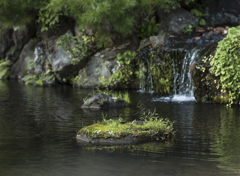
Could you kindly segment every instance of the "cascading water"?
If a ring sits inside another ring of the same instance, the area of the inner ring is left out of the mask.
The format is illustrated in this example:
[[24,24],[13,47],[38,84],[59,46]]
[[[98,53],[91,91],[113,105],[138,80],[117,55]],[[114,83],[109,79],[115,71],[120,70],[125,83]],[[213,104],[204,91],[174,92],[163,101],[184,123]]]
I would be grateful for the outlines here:
[[[174,89],[175,94],[174,95],[172,99],[171,97],[171,101],[194,101],[195,99],[193,93],[193,85],[191,77],[189,70],[190,66],[192,62],[198,59],[201,51],[202,50],[197,47],[196,47],[191,50],[187,52],[183,60],[180,76],[178,74],[175,74],[175,76],[174,80],[176,80],[178,76],[179,76],[179,80],[174,83],[175,84],[178,82],[178,85],[175,85],[174,86],[175,91]],[[178,89],[176,88],[179,87]]]
[[[211,46],[223,38],[219,36],[212,36],[210,37],[203,37],[199,39],[199,36],[196,40],[196,37],[177,40],[174,40],[175,44],[171,44],[167,49],[168,50],[168,54],[172,52],[171,57],[173,69],[173,89],[174,94],[167,97],[155,98],[154,97],[153,101],[176,101],[180,102],[185,101],[195,101],[193,90],[193,85],[189,70],[190,66],[193,61],[198,61],[210,51]],[[140,89],[142,91],[148,92],[152,92],[156,91],[155,85],[149,62],[146,62],[147,58],[144,58],[145,62],[145,67],[143,66],[140,72],[145,72],[142,77],[142,81]],[[173,53],[176,53],[176,51],[180,51],[181,55],[176,57]]]

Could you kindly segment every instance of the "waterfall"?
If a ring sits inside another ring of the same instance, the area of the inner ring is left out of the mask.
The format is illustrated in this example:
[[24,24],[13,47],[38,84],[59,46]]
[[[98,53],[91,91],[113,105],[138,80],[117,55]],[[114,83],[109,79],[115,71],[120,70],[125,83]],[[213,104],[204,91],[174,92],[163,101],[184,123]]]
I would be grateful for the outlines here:
[[[201,51],[202,50],[197,47],[196,47],[191,50],[187,52],[183,60],[180,76],[175,70],[174,73],[174,96],[169,100],[174,101],[193,101],[195,100],[193,92],[193,85],[190,73],[190,66],[192,62],[198,59]],[[179,75],[179,80],[177,80],[177,78]]]
[[[140,91],[145,92],[158,92],[167,94],[170,96],[166,97],[154,98],[153,101],[176,101],[180,102],[185,101],[196,101],[194,97],[193,88],[193,83],[190,74],[190,66],[193,61],[201,61],[201,57],[202,58],[211,54],[216,48],[219,41],[224,38],[220,36],[198,37],[194,37],[190,36],[188,37],[172,38],[168,45],[162,47],[157,50],[162,52],[155,54],[157,53],[147,47],[142,49],[140,53],[140,70],[141,80]],[[171,91],[169,91],[169,86],[171,87]]]

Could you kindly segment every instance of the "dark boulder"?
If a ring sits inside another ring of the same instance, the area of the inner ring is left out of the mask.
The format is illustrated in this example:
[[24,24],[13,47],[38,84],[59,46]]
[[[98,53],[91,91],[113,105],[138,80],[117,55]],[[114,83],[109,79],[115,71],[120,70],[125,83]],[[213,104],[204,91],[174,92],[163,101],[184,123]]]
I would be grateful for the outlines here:
[[[228,102],[228,97],[227,93],[222,93],[221,90],[221,86],[217,89],[218,84],[220,79],[211,73],[209,69],[211,67],[209,63],[205,63],[199,62],[194,61],[191,65],[190,67],[190,71],[191,77],[194,83],[194,95],[195,99],[199,102],[202,102],[226,103]],[[206,68],[204,69],[205,71],[202,70],[202,67]]]
[[167,13],[163,12],[163,10],[159,10],[158,15],[160,19],[160,25],[159,30],[165,32],[175,34],[181,34],[189,25],[196,26],[198,25],[198,18],[192,15],[189,11],[180,8],[178,9],[172,10],[171,12]]
[[205,17],[207,24],[208,24],[212,26],[225,26],[223,25],[235,26],[240,24],[240,17],[239,13],[240,9],[239,0],[227,0],[229,1],[223,0],[212,0],[205,8],[204,13],[209,14]]

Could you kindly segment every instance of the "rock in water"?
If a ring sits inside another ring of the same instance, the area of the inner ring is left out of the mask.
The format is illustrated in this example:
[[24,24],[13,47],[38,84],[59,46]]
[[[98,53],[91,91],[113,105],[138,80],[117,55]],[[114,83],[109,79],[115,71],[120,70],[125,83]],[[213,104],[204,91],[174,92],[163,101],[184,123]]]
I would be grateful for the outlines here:
[[84,104],[80,107],[82,108],[99,109],[103,108],[116,107],[122,107],[127,106],[127,102],[125,100],[115,97],[111,97],[105,94],[101,93],[86,100]]

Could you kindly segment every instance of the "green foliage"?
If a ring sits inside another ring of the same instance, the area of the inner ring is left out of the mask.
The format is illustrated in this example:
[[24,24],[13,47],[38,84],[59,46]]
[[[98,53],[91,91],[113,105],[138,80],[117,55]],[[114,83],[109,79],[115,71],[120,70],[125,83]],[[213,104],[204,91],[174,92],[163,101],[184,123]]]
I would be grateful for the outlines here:
[[123,55],[120,53],[118,53],[117,58],[120,64],[123,65],[129,65],[134,58],[135,60],[136,54],[136,52],[134,51],[132,52],[128,50],[129,51],[124,52]]
[[43,85],[43,81],[39,79],[40,80],[38,80],[34,83],[41,86]]
[[[141,81],[142,89],[148,89],[148,86],[151,86],[150,90],[151,89],[157,92],[164,93],[170,93],[173,87],[173,71],[172,60],[168,54],[161,54],[159,55],[156,51],[152,51],[148,54],[149,58],[146,60],[141,60],[141,58],[140,57],[138,62],[139,66],[139,78]],[[144,85],[145,81],[147,80],[151,80],[151,83],[148,83],[148,85]]]
[[107,87],[109,86],[111,87],[116,86],[120,83],[122,87],[123,86],[127,87],[130,81],[133,80],[136,75],[134,72],[134,67],[136,66],[132,63],[135,59],[136,57],[136,52],[134,51],[129,51],[129,50],[125,52],[124,51],[123,56],[120,52],[117,56],[118,60],[121,65],[121,68],[114,74],[108,79],[107,79],[104,77],[100,77],[99,80],[102,84],[102,85]]
[[117,33],[119,33],[126,36],[131,34],[134,29],[135,31],[136,23],[136,18],[140,13],[143,18],[147,18],[152,15],[160,8],[167,12],[173,9],[179,8],[181,3],[188,4],[192,0],[138,0],[140,1],[132,0],[81,0],[51,0],[40,12],[39,19],[43,25],[43,30],[47,30],[49,26],[56,24],[58,20],[60,15],[66,15],[71,17],[75,19],[80,28],[84,28],[86,27],[98,32],[99,36],[106,33],[105,31],[110,29]]
[[144,21],[141,26],[138,26],[138,27],[140,30],[141,31],[139,35],[137,36],[143,39],[146,38],[150,36],[155,36],[157,33],[158,35],[159,29],[160,24],[156,23],[155,17],[152,17],[150,20],[146,18],[144,18]]
[[49,0],[43,0],[39,1],[33,0],[0,0],[0,18],[1,26],[8,28],[9,27],[18,26],[22,27],[27,23],[28,23],[36,18],[37,14],[37,10],[43,7],[43,5]]
[[184,27],[186,28],[183,29],[183,33],[184,33],[187,34],[185,33],[191,34],[193,30],[193,26],[192,25],[188,25]]
[[46,31],[50,28],[51,29],[55,30],[55,29],[58,25],[60,17],[64,15],[68,15],[64,9],[64,6],[59,8],[57,8],[51,5],[52,4],[48,4],[45,7],[41,8],[40,12],[39,10],[39,17],[37,21],[37,22],[42,24],[41,31],[41,32]]
[[61,46],[65,50],[67,54],[69,54],[72,59],[71,61],[73,65],[75,65],[80,62],[81,59],[90,55],[91,55],[91,52],[89,50],[89,45],[96,39],[92,36],[89,36],[85,34],[83,29],[82,34],[75,36],[73,36],[69,33],[67,33],[61,36],[58,41],[57,44],[57,46]]
[[[43,73],[40,75],[32,75],[34,74],[25,75],[23,79],[26,85],[27,84],[33,84],[35,83],[39,85],[43,85],[43,82],[46,81],[54,81],[55,79],[55,77],[53,73],[53,69],[50,63],[48,62],[46,63],[47,67],[47,70]],[[28,67],[28,69],[31,69],[33,66],[34,62],[29,62]]]
[[27,66],[27,69],[30,70],[32,69],[34,65],[34,61],[33,60],[29,61],[29,62]]
[[24,79],[25,84],[34,84],[38,79],[39,78],[35,75],[26,75],[25,74]]
[[207,60],[211,60],[210,65],[212,66],[210,69],[211,73],[215,75],[216,77],[220,77],[220,84],[217,88],[221,87],[221,92],[224,94],[229,94],[229,105],[233,104],[234,100],[238,99],[240,94],[240,59],[239,61],[240,55],[240,26],[236,26],[238,27],[232,28],[230,29],[228,34],[226,38],[219,42],[215,56],[210,56],[210,58],[206,58],[204,62],[207,62]]
[[8,61],[0,60],[0,79],[7,79],[9,77],[10,73],[10,65]]
[[199,23],[201,26],[205,26],[206,25],[206,21],[203,19],[201,18],[204,16],[206,16],[206,14],[204,14],[198,10],[197,9],[193,9],[192,8],[191,13],[194,15],[200,20]]

